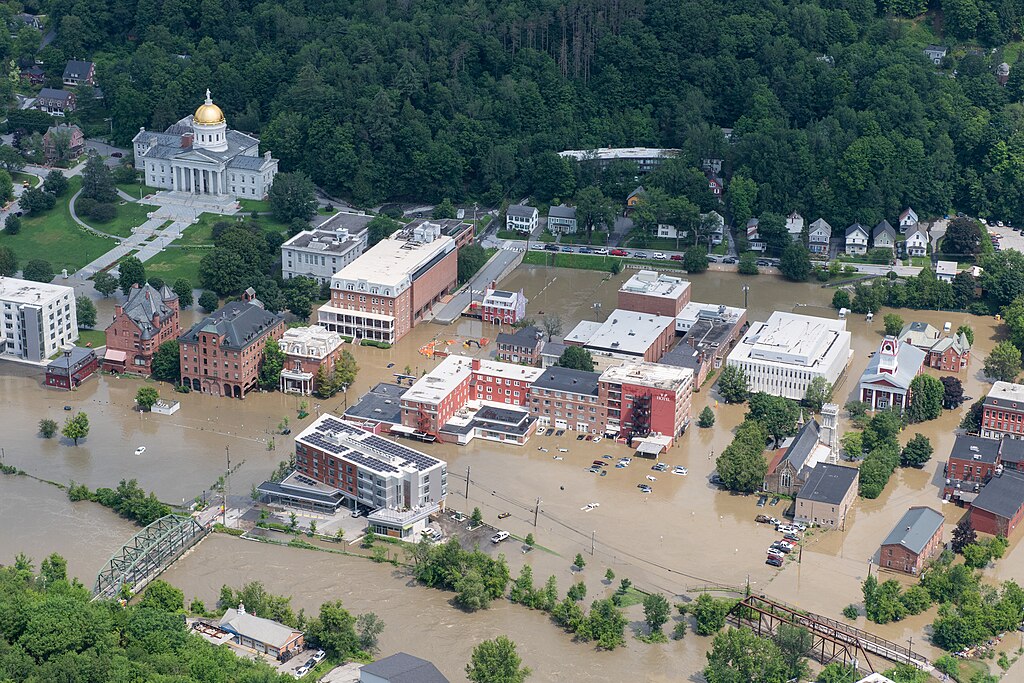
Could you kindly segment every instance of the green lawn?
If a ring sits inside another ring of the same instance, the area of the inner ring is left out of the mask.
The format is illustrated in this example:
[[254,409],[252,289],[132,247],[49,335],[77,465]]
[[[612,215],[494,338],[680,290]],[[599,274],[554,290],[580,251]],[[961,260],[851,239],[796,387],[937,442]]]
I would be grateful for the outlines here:
[[79,215],[79,218],[89,225],[102,232],[128,238],[132,233],[132,228],[140,226],[148,220],[147,213],[154,211],[157,207],[131,202],[126,202],[122,204],[115,204],[117,213],[114,219],[104,223]]
[[79,329],[79,338],[77,342],[77,346],[90,346],[94,348],[105,345],[105,333],[103,330],[91,329]]
[[32,174],[21,172],[16,172],[11,174],[13,182],[16,184],[23,183],[24,181],[28,181],[32,187],[37,187],[42,183],[42,179],[38,176]]
[[120,190],[137,199],[140,197],[140,189],[143,197],[144,196],[161,191],[160,189],[139,183],[121,183],[116,185],[117,189]]
[[21,265],[32,259],[42,259],[50,262],[55,272],[59,273],[65,267],[72,273],[117,245],[113,240],[94,235],[75,223],[68,208],[68,201],[81,186],[81,178],[74,177],[69,179],[69,189],[53,209],[43,214],[22,217],[21,233],[12,236],[0,231],[0,245],[9,246],[16,254]]
[[589,240],[584,230],[574,234],[562,234],[561,241],[562,244],[578,245],[593,245],[602,246],[607,243],[607,233],[602,231],[595,231]]
[[243,212],[247,214],[254,211],[259,212],[267,212],[271,211],[270,201],[262,200],[240,199],[239,203]]
[[190,281],[194,287],[199,287],[199,266],[201,259],[211,250],[207,249],[190,249],[170,247],[165,249],[153,258],[145,262],[146,276],[157,276],[172,285],[177,279],[184,278]]

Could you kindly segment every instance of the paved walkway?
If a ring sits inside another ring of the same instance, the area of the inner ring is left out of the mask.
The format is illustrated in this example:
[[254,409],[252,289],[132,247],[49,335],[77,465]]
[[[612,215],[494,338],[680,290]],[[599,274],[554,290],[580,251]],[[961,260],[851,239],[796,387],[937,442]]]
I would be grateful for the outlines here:
[[478,272],[470,282],[463,286],[461,290],[433,316],[433,322],[446,325],[453,323],[470,304],[473,299],[474,291],[478,293],[486,289],[492,281],[496,281],[516,259],[521,259],[524,250],[520,247],[511,246],[507,248],[501,248]]

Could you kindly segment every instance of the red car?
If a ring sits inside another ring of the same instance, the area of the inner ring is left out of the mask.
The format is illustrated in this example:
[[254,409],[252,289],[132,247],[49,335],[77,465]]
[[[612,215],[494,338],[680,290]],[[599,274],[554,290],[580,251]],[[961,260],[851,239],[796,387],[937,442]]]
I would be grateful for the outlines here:
[[609,253],[610,255],[623,257],[628,256],[628,252],[626,250],[618,249],[612,249]]
[[671,260],[676,261],[682,261],[684,257],[680,254],[672,254],[670,257]]

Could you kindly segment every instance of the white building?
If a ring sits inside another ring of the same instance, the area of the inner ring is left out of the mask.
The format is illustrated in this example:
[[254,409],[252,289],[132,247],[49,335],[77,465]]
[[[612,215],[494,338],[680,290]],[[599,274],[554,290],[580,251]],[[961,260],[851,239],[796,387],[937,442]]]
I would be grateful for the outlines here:
[[166,129],[163,133],[140,130],[133,139],[133,145],[136,167],[143,171],[146,185],[185,193],[226,196],[244,199],[263,199],[268,193],[278,169],[278,160],[271,157],[270,152],[259,156],[259,139],[227,127],[223,111],[213,103],[208,89],[206,99],[193,115],[185,117]]
[[583,346],[595,356],[601,356],[622,360],[645,360],[654,363],[670,348],[675,337],[675,317],[617,309],[610,313],[604,323],[583,320],[563,339],[566,345]]
[[288,328],[278,341],[279,348],[285,353],[286,357],[280,376],[280,390],[284,393],[295,393],[307,396],[313,392],[316,374],[322,366],[327,374],[334,371],[334,361],[343,342],[341,335],[318,325]]
[[329,283],[334,274],[354,261],[365,250],[367,242],[367,230],[351,235],[347,229],[327,230],[319,229],[303,231],[290,238],[281,246],[282,262],[282,277],[287,280],[297,276],[312,278],[320,285]]
[[812,379],[819,376],[834,385],[851,359],[851,334],[845,328],[845,321],[776,311],[764,322],[753,322],[742,339],[728,356],[727,364],[744,370],[750,392],[763,392],[796,400],[802,400]]
[[559,156],[579,162],[592,162],[604,167],[615,161],[623,161],[635,163],[639,173],[645,173],[657,167],[666,159],[679,155],[680,149],[668,149],[635,147],[633,148],[600,148],[588,150],[570,150],[559,152]]
[[506,229],[522,232],[530,233],[536,229],[539,223],[539,211],[534,207],[516,204],[509,206],[506,212]]
[[801,239],[803,230],[805,225],[805,220],[797,211],[793,211],[786,219],[785,226],[792,240],[796,241]]
[[78,339],[78,331],[74,288],[53,284],[43,283],[0,276],[0,306],[3,316],[3,324],[0,328],[0,357],[16,358],[36,362],[44,362],[59,352],[63,345],[72,344]]
[[937,262],[935,271],[937,279],[946,282],[951,282],[955,279],[957,272],[957,263],[954,261],[947,261],[939,260]]

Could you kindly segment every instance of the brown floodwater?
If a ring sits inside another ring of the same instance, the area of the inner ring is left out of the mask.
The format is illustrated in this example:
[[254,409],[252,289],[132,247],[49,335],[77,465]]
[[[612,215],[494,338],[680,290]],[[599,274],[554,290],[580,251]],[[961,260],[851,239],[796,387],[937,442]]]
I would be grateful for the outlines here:
[[[587,557],[588,600],[602,591],[605,567],[647,589],[663,591],[677,600],[710,582],[739,586],[749,581],[753,590],[836,619],[845,605],[861,602],[860,585],[881,540],[910,505],[932,505],[947,514],[947,536],[962,511],[939,500],[937,484],[963,410],[944,413],[941,419],[906,429],[904,441],[918,431],[932,438],[936,456],[921,470],[898,470],[878,500],[859,500],[844,530],[810,534],[799,563],[792,559],[781,572],[764,564],[764,549],[777,534],[753,521],[756,497],[719,493],[706,480],[746,409],[720,404],[708,388],[695,396],[693,414],[710,404],[718,417],[713,430],[691,429],[663,459],[690,469],[687,477],[652,472],[642,460],[598,478],[584,468],[602,454],[632,455],[623,445],[577,441],[574,435],[536,437],[521,449],[478,440],[466,448],[440,444],[423,448],[449,461],[449,506],[467,511],[479,505],[489,521],[508,511],[500,526],[522,537],[530,531],[549,552],[518,553],[518,546],[504,548],[515,575],[524,561],[532,564],[537,583],[554,573],[563,592],[574,579],[568,567],[577,551]],[[242,401],[174,394],[183,406],[174,416],[140,415],[131,408],[140,380],[102,377],[69,394],[40,388],[38,373],[8,362],[0,366],[0,414],[4,415],[3,445],[7,462],[49,480],[112,487],[120,478],[134,478],[168,503],[196,497],[224,472],[227,447],[233,466],[243,463],[231,477],[232,493],[245,494],[291,453],[287,437],[276,437],[276,450],[267,450],[272,431],[285,416],[296,432],[304,423],[296,419],[299,397],[256,393]],[[456,680],[475,641],[505,632],[520,644],[537,680],[621,680],[642,671],[643,680],[668,680],[700,669],[707,640],[690,636],[682,643],[650,647],[632,639],[625,651],[595,653],[589,645],[573,643],[541,614],[502,603],[485,612],[467,616],[447,605],[448,594],[408,586],[407,578],[364,561],[213,537],[173,567],[165,577],[210,603],[221,585],[260,579],[273,591],[293,595],[296,606],[312,611],[324,599],[340,597],[355,611],[374,610],[391,625],[383,641],[384,653],[400,648],[429,658]],[[68,504],[63,493],[51,486],[7,478],[0,481],[6,523],[0,531],[0,563],[22,550],[39,557],[55,550],[69,556],[71,566],[87,583],[133,527],[91,504]],[[630,272],[613,276],[589,271],[520,267],[501,285],[526,291],[531,315],[560,314],[566,332],[581,318],[605,317],[615,306],[616,290]],[[832,317],[832,290],[770,277],[744,278],[732,272],[711,271],[692,278],[692,300],[743,306],[742,284],[750,284],[748,320],[762,320],[775,309]],[[431,340],[465,355],[490,354],[494,346],[465,347],[465,339],[494,339],[496,327],[465,319],[447,328],[423,323],[393,349],[352,348],[361,370],[350,397],[408,367],[417,375],[436,365],[417,350]],[[967,396],[978,397],[987,391],[980,367],[998,337],[994,320],[964,314],[900,310],[904,320],[975,327],[976,341],[969,372],[961,374]],[[841,404],[856,394],[856,382],[881,339],[883,309],[870,324],[861,315],[848,318],[855,355],[834,399]],[[64,404],[89,412],[91,435],[77,447],[36,436],[36,424],[43,415],[62,421]],[[913,636],[913,649],[935,656],[924,635],[933,613],[884,626],[857,624],[883,637],[902,642]],[[991,575],[1000,579],[1024,576],[1024,555],[1018,537]],[[320,410],[342,412],[345,395],[319,404]],[[644,496],[636,484],[651,483],[654,493]],[[472,481],[466,501],[464,476],[469,467]],[[534,528],[534,506],[540,498],[540,515]],[[581,509],[592,501],[601,505],[588,513]],[[133,455],[139,445],[148,447],[142,457]],[[570,449],[554,461],[557,446]],[[780,517],[782,506],[765,510]],[[308,399],[314,416],[318,401]]]

